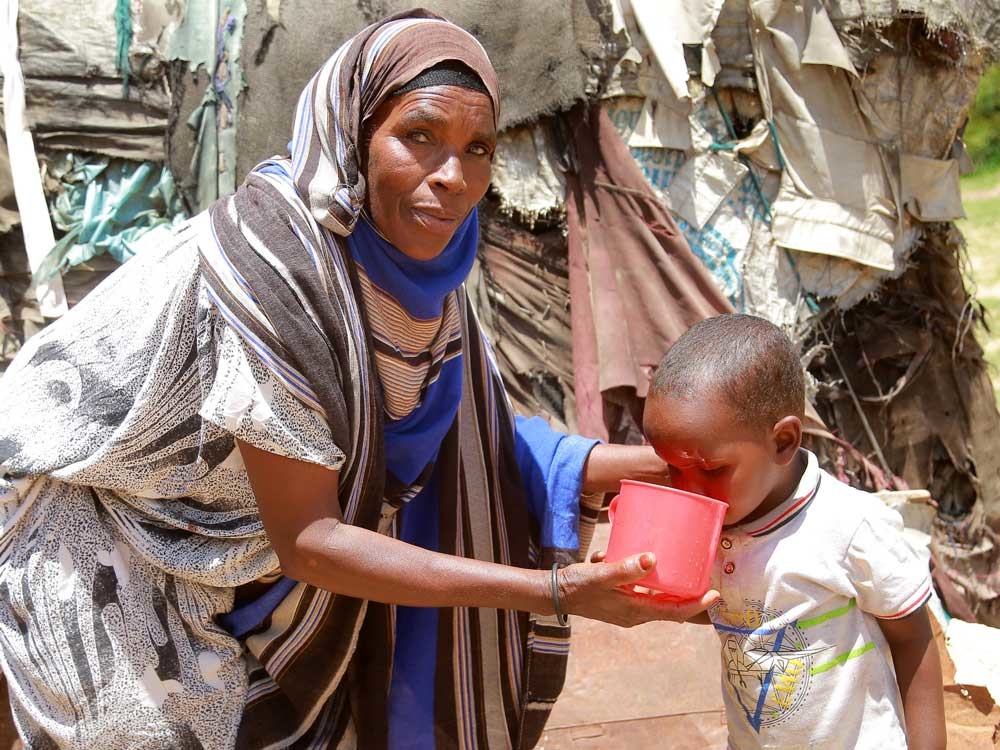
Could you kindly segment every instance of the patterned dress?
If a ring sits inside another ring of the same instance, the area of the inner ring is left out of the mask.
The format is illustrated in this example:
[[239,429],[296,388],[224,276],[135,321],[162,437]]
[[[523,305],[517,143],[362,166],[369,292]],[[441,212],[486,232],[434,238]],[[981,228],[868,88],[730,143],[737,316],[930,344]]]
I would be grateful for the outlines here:
[[151,748],[232,747],[248,685],[242,647],[212,619],[233,607],[233,588],[275,572],[278,561],[266,537],[234,437],[277,454],[338,469],[344,459],[323,419],[280,386],[206,298],[194,229],[185,226],[172,246],[131,260],[60,321],[32,338],[0,383],[0,653],[8,677],[17,726],[30,747],[136,748],[132,727],[142,727]]

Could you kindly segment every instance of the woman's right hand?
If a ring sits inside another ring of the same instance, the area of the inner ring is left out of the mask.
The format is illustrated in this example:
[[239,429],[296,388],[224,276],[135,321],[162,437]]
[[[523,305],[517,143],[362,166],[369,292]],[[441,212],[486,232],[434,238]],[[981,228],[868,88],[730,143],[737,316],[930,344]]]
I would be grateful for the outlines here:
[[595,562],[575,564],[560,569],[558,573],[560,608],[567,613],[602,621],[623,627],[630,627],[652,621],[686,621],[706,610],[720,597],[717,591],[709,590],[699,600],[679,601],[668,596],[625,591],[622,587],[629,587],[647,576],[655,566],[655,556],[650,553],[642,553],[614,563],[604,563],[599,555],[591,559]]

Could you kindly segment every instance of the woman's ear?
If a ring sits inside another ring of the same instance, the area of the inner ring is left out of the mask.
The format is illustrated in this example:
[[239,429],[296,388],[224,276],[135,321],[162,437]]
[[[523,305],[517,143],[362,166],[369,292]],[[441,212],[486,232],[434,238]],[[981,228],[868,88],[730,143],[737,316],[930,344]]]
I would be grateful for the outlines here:
[[801,421],[798,417],[789,415],[780,420],[772,427],[772,439],[775,451],[775,462],[781,465],[785,465],[791,462],[796,456],[801,445],[802,437],[802,426]]

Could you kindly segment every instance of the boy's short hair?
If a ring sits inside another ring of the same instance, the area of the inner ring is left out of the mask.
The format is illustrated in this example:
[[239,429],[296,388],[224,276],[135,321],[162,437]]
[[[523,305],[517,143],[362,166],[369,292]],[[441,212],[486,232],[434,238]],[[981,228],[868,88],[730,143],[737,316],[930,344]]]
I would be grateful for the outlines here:
[[726,314],[701,321],[686,331],[668,351],[653,376],[650,397],[665,396],[676,398],[692,398],[710,392],[725,398],[744,425],[768,429],[785,416],[804,417],[805,392],[804,377],[798,355],[790,341],[781,329],[765,319],[745,314]]

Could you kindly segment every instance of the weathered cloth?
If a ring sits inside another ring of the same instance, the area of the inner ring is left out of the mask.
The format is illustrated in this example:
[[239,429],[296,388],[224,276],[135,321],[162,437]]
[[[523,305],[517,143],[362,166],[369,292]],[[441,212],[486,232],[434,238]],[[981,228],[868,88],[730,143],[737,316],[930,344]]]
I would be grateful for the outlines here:
[[[611,16],[608,0],[541,3],[525,0],[497,3],[492,0],[429,0],[419,4],[472,31],[487,50],[500,79],[504,103],[500,125],[505,128],[563,110],[597,91],[605,57],[611,53],[604,19]],[[291,126],[296,93],[326,59],[327,53],[367,24],[416,5],[405,0],[349,0],[316,7],[282,2],[278,27],[262,7],[249,2],[243,48],[244,62],[253,56],[255,64],[244,64],[249,96],[239,102],[237,136],[238,171],[242,176],[267,155],[283,152]],[[185,151],[184,137],[174,137],[169,145],[171,169],[180,182],[190,173],[190,154]],[[190,96],[181,102],[180,127],[197,100]]]
[[579,107],[571,115],[571,135],[575,148],[576,168],[567,174],[567,213],[573,350],[578,428],[582,434],[608,439],[606,400],[610,396],[635,411],[646,395],[651,375],[664,352],[689,326],[705,318],[733,310],[704,264],[694,255],[663,203],[657,198],[602,107]]
[[[292,159],[264,163],[236,194],[180,228],[171,247],[132,260],[60,322],[33,338],[0,384],[0,649],[19,728],[31,747],[132,748],[386,747],[387,706],[395,630],[394,609],[296,584],[245,638],[237,639],[216,622],[233,608],[235,587],[280,577],[234,438],[278,454],[339,470],[341,510],[347,522],[398,534],[395,511],[421,489],[386,472],[383,390],[359,270],[347,241],[365,199],[357,145],[361,122],[393,88],[442,59],[459,59],[479,74],[497,102],[495,79],[482,50],[470,36],[448,23],[418,14],[371,27],[339,50],[307,87],[298,112]],[[462,391],[433,463],[438,490],[439,550],[520,567],[574,557],[576,550],[544,550],[520,480],[512,418],[495,365],[464,292],[447,295],[458,319]],[[437,747],[532,747],[564,679],[568,630],[518,612],[459,608],[439,611],[434,728]]]

